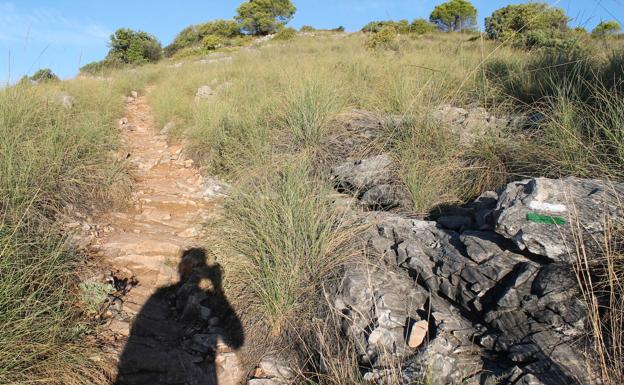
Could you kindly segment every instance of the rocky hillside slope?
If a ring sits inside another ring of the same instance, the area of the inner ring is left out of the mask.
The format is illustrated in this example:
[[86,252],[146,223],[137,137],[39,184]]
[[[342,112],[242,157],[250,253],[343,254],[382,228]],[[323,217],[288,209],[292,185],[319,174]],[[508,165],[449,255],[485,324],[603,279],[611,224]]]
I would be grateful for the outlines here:
[[[617,346],[621,346],[620,255],[622,215],[621,147],[607,112],[614,106],[594,92],[592,101],[545,99],[529,107],[512,105],[508,94],[517,80],[511,72],[484,79],[474,73],[482,61],[479,49],[487,49],[501,60],[518,55],[529,64],[543,57],[462,40],[467,60],[444,65],[461,37],[426,37],[403,42],[398,51],[367,51],[360,35],[304,36],[288,43],[262,42],[237,51],[132,70],[147,86],[125,98],[127,119],[121,119],[118,129],[125,141],[119,153],[134,180],[129,207],[101,211],[95,219],[71,225],[103,263],[104,276],[94,278],[97,285],[109,285],[94,321],[100,328],[93,338],[116,368],[111,375],[116,384],[247,383],[251,385],[322,384],[613,384],[618,372]],[[604,61],[595,67],[611,71],[614,62]],[[582,127],[568,115],[585,116]],[[442,71],[414,72],[423,68],[442,67]]]

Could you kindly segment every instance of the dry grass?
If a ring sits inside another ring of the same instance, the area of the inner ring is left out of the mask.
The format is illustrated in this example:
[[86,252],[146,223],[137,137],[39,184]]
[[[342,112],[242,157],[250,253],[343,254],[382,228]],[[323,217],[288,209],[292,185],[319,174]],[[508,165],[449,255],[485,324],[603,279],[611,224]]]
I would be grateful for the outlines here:
[[[578,256],[574,267],[579,279],[579,284],[584,301],[587,303],[589,332],[592,343],[590,356],[596,357],[592,361],[595,367],[600,370],[599,376],[606,385],[619,385],[624,377],[624,296],[624,257],[622,223],[612,223],[606,219],[604,224],[606,231],[604,237],[597,239],[589,239],[585,234],[582,224],[577,220],[573,225],[575,242],[573,250]],[[598,249],[598,254],[589,248]]]
[[[114,122],[121,109],[121,95],[111,89],[108,83],[95,80],[81,80],[35,86],[19,85],[0,90],[0,382],[4,384],[92,384],[105,382],[104,367],[90,358],[89,347],[82,345],[79,339],[89,328],[81,322],[78,301],[78,270],[82,258],[68,247],[60,230],[54,222],[57,215],[68,203],[85,211],[93,204],[104,204],[117,184],[122,169],[108,157],[118,144]],[[75,96],[74,108],[66,109],[59,102],[58,95],[62,90]]]

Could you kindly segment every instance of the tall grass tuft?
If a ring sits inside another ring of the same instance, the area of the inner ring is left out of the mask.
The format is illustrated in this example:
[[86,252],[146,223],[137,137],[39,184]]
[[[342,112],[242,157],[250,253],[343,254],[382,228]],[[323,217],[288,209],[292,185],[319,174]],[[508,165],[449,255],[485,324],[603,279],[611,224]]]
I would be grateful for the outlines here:
[[258,308],[276,336],[296,319],[305,319],[313,308],[320,285],[346,258],[348,232],[341,227],[342,217],[332,205],[328,197],[328,188],[320,182],[309,178],[310,168],[298,160],[284,165],[277,173],[254,178],[229,199],[225,206],[227,237],[227,250],[231,250],[238,259],[237,270],[241,272],[239,278],[252,292]]
[[[109,159],[109,153],[117,146],[117,136],[113,121],[120,111],[121,99],[105,82],[82,79],[53,85],[16,85],[0,91],[0,383],[13,384],[43,383],[50,384],[85,384],[103,383],[105,379],[102,366],[89,358],[88,348],[80,344],[79,338],[86,329],[80,320],[77,291],[80,256],[69,248],[55,222],[57,214],[68,204],[87,210],[92,204],[104,204],[119,175],[120,168]],[[59,100],[61,87],[75,97],[74,107],[66,109]]]
[[[603,237],[588,240],[584,233],[582,224],[575,220],[573,228],[575,239],[574,250],[578,257],[574,266],[577,273],[583,299],[587,305],[588,315],[588,330],[592,342],[591,346],[594,359],[593,363],[600,371],[599,376],[605,385],[611,385],[620,384],[624,375],[624,295],[624,251],[622,241],[624,237],[620,223],[605,222],[605,233]],[[589,251],[586,246],[589,242],[596,245],[601,252],[597,256]]]
[[301,147],[310,147],[317,146],[326,133],[327,125],[332,113],[335,113],[341,109],[340,99],[337,96],[337,92],[325,79],[314,78],[307,79],[300,85],[291,87],[286,96],[285,106],[283,109],[282,123],[286,129],[290,131],[293,135],[295,144]]

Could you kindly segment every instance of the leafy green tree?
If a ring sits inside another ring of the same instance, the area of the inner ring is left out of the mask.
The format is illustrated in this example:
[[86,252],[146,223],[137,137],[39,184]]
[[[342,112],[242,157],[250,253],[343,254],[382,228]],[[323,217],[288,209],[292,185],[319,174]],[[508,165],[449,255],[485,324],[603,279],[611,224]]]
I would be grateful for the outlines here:
[[284,25],[290,21],[297,9],[290,0],[250,0],[238,6],[236,19],[240,24],[241,29],[253,35],[265,35],[279,31],[279,27]]
[[417,34],[420,35],[432,32],[436,30],[436,26],[430,22],[424,19],[416,19],[411,23],[409,28],[411,33]]
[[124,63],[129,64],[138,64],[148,62],[154,62],[159,60],[162,56],[162,48],[160,42],[152,35],[142,31],[136,31],[127,28],[123,29],[118,29],[110,38],[109,45],[110,49],[106,60],[119,60]]
[[430,16],[430,21],[438,26],[442,30],[448,32],[457,31],[461,31],[465,29],[474,29],[476,26],[477,10],[468,0],[450,0],[435,7]]
[[38,83],[54,81],[58,81],[60,80],[58,76],[50,69],[49,68],[45,68],[37,71],[29,78],[32,81]]
[[599,38],[603,37],[616,35],[620,32],[622,28],[620,24],[614,20],[609,21],[603,21],[598,24],[592,31],[591,35],[594,37]]
[[494,11],[492,15],[485,20],[485,28],[488,38],[508,41],[515,45],[527,48],[540,47],[562,47],[569,46],[577,34],[569,33],[568,18],[562,9],[553,7],[543,3],[530,3],[507,6]]
[[513,38],[513,35],[519,35],[526,34],[537,31],[563,31],[567,30],[568,18],[563,10],[559,8],[555,8],[543,3],[529,3],[527,4],[510,5],[492,12],[493,14],[485,19],[485,29],[489,38],[494,39],[504,39]]

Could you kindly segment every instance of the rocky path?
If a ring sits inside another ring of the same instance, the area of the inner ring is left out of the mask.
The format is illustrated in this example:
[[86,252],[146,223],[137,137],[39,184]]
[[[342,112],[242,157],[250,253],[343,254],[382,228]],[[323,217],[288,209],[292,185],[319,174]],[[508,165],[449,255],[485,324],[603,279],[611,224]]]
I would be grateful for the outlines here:
[[118,384],[237,384],[241,378],[237,356],[233,349],[242,345],[242,330],[235,330],[240,324],[221,292],[221,271],[218,265],[207,263],[207,254],[202,244],[202,225],[217,213],[214,197],[205,197],[205,181],[191,161],[183,158],[181,145],[169,145],[164,135],[158,135],[146,97],[136,95],[128,98],[125,117],[119,122],[134,181],[131,204],[123,210],[105,213],[96,219],[97,227],[102,229],[91,245],[105,267],[113,273],[118,298],[114,300],[108,311],[107,331],[114,342],[114,354],[118,356]]

